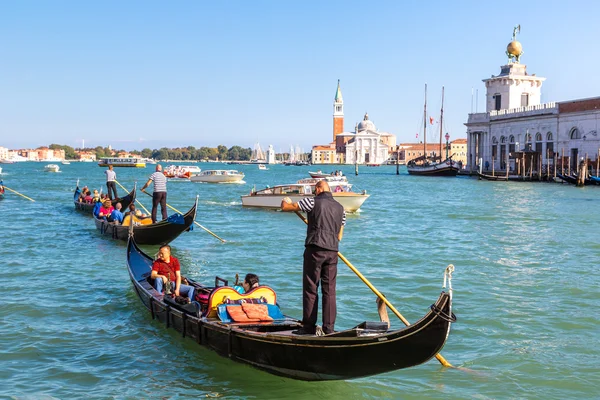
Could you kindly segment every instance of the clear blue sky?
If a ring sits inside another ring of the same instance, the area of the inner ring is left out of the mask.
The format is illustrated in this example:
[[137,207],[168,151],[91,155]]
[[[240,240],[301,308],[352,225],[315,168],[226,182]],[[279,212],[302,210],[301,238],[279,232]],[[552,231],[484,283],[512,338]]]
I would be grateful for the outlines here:
[[109,145],[126,149],[216,145],[252,147],[256,141],[286,151],[294,144],[309,152],[311,146],[331,141],[333,102],[337,82],[340,78],[345,106],[345,130],[351,130],[367,111],[379,130],[396,134],[399,143],[413,141],[421,126],[424,83],[428,83],[429,114],[437,118],[440,106],[441,86],[445,86],[445,129],[453,138],[466,137],[464,124],[472,105],[472,88],[478,92],[478,111],[485,111],[483,79],[497,73],[507,59],[504,53],[515,25],[521,24],[522,61],[531,73],[548,78],[542,88],[542,102],[600,96],[599,1],[455,2],[433,1],[407,5],[400,1],[311,1],[301,2],[279,1],[26,1],[0,2],[0,147],[19,148],[59,143],[79,147],[83,138],[86,146]]

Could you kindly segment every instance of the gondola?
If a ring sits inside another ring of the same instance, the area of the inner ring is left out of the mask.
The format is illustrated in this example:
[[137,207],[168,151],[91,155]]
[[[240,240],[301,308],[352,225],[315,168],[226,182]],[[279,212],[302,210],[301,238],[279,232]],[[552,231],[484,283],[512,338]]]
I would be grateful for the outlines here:
[[[451,311],[452,297],[444,291],[421,320],[401,329],[389,330],[387,323],[364,322],[352,328],[322,336],[293,335],[292,331],[302,326],[300,321],[282,314],[276,302],[275,291],[265,286],[261,286],[242,296],[229,287],[225,286],[207,288],[188,278],[189,284],[196,286],[196,292],[206,293],[206,303],[204,307],[195,302],[182,306],[173,301],[170,296],[159,293],[154,289],[150,281],[152,258],[142,252],[137,245],[137,232],[128,241],[127,254],[127,266],[134,289],[144,305],[149,309],[149,316],[174,329],[195,342],[237,362],[245,363],[270,373],[300,380],[314,381],[351,379],[389,372],[422,364],[436,355],[443,347],[449,334],[451,323],[456,320]],[[264,299],[273,322],[233,322],[229,320],[227,306],[219,303],[225,301],[228,296],[242,298],[240,302],[246,303],[253,299],[253,293],[262,289],[266,292],[271,291],[273,295],[270,299]]]
[[[93,214],[93,210],[95,205],[96,204],[92,203],[79,202],[79,197],[81,193],[81,189],[77,186],[75,190],[73,199],[75,207],[75,209],[89,214]],[[113,199],[112,203],[114,207],[120,201],[123,210],[127,210],[130,204],[135,201],[135,195],[136,189],[135,188],[129,193],[125,196],[121,198]]]
[[[153,224],[151,223],[146,225],[142,224],[133,226],[134,233],[138,244],[151,245],[167,244],[175,239],[184,232],[189,230],[195,219],[198,199],[197,197],[195,203],[189,211],[183,215],[177,213],[172,215],[167,219]],[[94,217],[96,228],[104,235],[120,240],[127,241],[129,234],[129,226],[116,224],[103,219]]]
[[[578,177],[575,175],[570,175],[558,174],[557,172],[557,177],[568,183],[576,185],[578,185]],[[585,186],[589,185],[593,185],[597,184],[595,180],[589,179],[585,179],[583,183]]]

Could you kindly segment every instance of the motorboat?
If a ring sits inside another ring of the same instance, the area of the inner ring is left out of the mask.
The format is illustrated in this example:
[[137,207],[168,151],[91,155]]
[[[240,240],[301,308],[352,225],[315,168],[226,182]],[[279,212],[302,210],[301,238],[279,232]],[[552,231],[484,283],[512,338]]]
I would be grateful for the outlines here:
[[70,165],[70,162],[67,160],[65,160],[61,162],[61,164],[66,165]]
[[268,168],[264,165],[266,164],[259,164],[258,167],[259,170],[268,170]]
[[44,171],[49,172],[60,172],[60,169],[58,165],[54,164],[49,164],[44,167]]
[[308,172],[311,177],[314,178],[324,178],[336,175],[333,173],[324,173],[320,170],[316,171],[318,172]]
[[188,180],[194,174],[200,173],[201,169],[196,166],[189,166],[185,165],[181,166],[175,165],[170,165],[163,170],[163,174],[170,179],[181,179]]
[[244,173],[240,172],[236,170],[205,170],[198,174],[190,176],[190,180],[193,182],[214,183],[238,183],[242,182],[243,178],[245,177]]
[[307,178],[301,179],[296,182],[299,184],[309,184],[313,186],[318,182],[324,179],[328,184],[332,192],[351,192],[353,184],[349,183],[345,176],[328,176],[324,178]]
[[[314,185],[305,183],[303,184],[296,183],[287,185],[278,185],[271,187],[267,187],[258,191],[253,190],[250,194],[241,196],[242,206],[247,207],[255,207],[271,209],[280,209],[282,200],[288,196],[294,203],[308,197],[314,197]],[[359,210],[362,205],[370,195],[363,191],[362,193],[346,192],[332,192],[333,198],[341,204],[346,212],[355,212]]]

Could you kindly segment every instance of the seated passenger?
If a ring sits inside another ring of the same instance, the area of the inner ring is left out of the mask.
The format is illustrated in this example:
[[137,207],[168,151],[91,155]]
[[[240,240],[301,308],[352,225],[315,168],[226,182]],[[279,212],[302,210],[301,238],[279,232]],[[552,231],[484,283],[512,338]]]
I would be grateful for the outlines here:
[[100,196],[98,192],[98,190],[94,190],[93,194],[92,199],[93,202],[97,202],[100,201]]
[[93,202],[93,198],[89,189],[86,189],[85,194],[83,199],[85,203],[91,204]]
[[121,211],[122,207],[121,203],[117,202],[114,209],[110,215],[107,219],[110,222],[114,222],[118,224],[122,224],[123,223],[123,219],[124,217],[122,212]]
[[164,285],[168,282],[171,282],[171,287],[175,296],[186,295],[190,300],[190,301],[194,299],[194,287],[192,286],[181,284],[180,264],[178,259],[171,255],[171,247],[168,245],[164,245],[160,247],[157,260],[155,260],[152,266],[151,278],[154,279],[154,284],[157,291],[162,293]]
[[78,197],[78,201],[80,202],[84,202],[84,199],[86,195],[88,189],[87,186],[84,186],[80,191],[80,193]]
[[234,289],[240,293],[247,293],[253,289],[258,287],[259,285],[259,278],[256,274],[248,273],[245,277],[244,281],[243,281],[241,286],[237,285],[234,286]]
[[103,218],[106,219],[107,217],[111,215],[111,214],[114,209],[114,207],[113,207],[110,199],[105,199],[102,203],[102,205],[99,210],[98,215],[99,218]]

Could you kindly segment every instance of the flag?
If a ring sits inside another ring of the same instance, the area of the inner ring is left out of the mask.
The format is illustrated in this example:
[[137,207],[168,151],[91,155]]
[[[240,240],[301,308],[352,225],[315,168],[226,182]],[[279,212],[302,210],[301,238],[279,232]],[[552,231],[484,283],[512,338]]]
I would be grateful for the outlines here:
[[417,140],[419,135],[417,132],[416,135]]
[[433,125],[434,121],[434,118],[430,116],[429,119],[431,125]]

